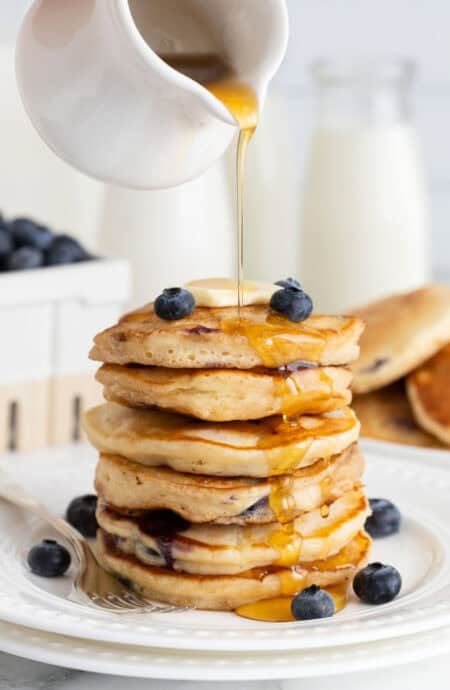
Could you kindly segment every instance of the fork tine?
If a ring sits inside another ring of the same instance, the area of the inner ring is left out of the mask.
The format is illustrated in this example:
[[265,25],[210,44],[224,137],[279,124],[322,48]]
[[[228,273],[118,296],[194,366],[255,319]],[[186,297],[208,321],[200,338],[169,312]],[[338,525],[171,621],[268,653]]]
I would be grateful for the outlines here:
[[90,600],[96,607],[109,611],[113,610],[109,601],[94,592],[86,592],[86,593]]
[[108,592],[103,596],[93,592],[86,592],[90,600],[95,606],[106,611],[120,613],[167,613],[180,612],[192,610],[190,607],[180,607],[155,603],[149,599],[131,591],[124,590],[120,594],[112,592]]

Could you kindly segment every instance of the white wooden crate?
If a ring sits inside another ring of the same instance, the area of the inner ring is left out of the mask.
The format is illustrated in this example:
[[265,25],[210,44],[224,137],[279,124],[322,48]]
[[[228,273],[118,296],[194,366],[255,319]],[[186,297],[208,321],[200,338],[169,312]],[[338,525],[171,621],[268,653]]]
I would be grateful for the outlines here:
[[93,376],[96,365],[87,358],[93,335],[116,320],[129,296],[130,276],[127,261],[101,259],[71,265],[0,274],[0,451],[32,449],[77,440],[80,436],[80,419],[84,408],[101,399],[101,391]]

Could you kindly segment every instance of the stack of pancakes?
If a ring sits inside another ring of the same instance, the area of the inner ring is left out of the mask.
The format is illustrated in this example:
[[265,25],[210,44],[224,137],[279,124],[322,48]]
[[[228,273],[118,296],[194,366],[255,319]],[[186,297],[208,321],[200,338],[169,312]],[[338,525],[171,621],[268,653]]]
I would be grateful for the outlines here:
[[378,439],[420,446],[442,448],[450,446],[450,285],[427,285],[417,290],[383,299],[355,311],[356,315],[366,321],[366,328],[361,340],[361,355],[353,365],[354,373],[353,389],[356,395],[354,405],[362,424],[362,435]]
[[267,305],[236,307],[196,308],[190,316],[176,321],[161,320],[149,304],[98,335],[90,357],[103,362],[96,378],[103,384],[106,403],[87,412],[84,425],[90,441],[101,452],[95,480],[98,493],[99,551],[106,568],[127,579],[154,600],[206,609],[228,610],[267,599],[292,595],[309,585],[347,585],[367,558],[370,540],[363,530],[369,507],[361,482],[363,460],[357,444],[360,424],[349,406],[351,375],[346,365],[358,356],[358,340],[364,325],[358,318],[314,316],[299,324],[272,313]]

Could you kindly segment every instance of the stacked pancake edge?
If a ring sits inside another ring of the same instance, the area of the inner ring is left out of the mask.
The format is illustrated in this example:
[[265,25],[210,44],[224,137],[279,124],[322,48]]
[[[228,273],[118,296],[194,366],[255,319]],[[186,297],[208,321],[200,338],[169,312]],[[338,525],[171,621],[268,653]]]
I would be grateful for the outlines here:
[[281,596],[291,596],[310,584],[349,586],[356,571],[367,561],[371,541],[363,529],[369,509],[361,479],[365,463],[358,446],[359,423],[351,408],[349,364],[356,359],[363,322],[356,317],[312,316],[298,324],[283,317],[271,318],[268,305],[242,306],[238,321],[235,307],[196,308],[190,316],[176,321],[163,321],[149,305],[128,315],[96,337],[91,357],[102,363],[97,375],[107,402],[86,412],[84,426],[89,439],[99,452],[95,483],[98,494],[98,549],[104,565],[158,602],[214,610],[227,610]]

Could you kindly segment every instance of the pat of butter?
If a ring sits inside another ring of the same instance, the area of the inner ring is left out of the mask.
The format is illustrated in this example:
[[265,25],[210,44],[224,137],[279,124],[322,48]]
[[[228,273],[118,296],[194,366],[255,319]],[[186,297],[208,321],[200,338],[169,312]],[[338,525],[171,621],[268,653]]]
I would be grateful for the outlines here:
[[[196,306],[201,307],[227,307],[236,306],[238,302],[238,290],[236,281],[229,278],[210,278],[208,279],[194,280],[187,283],[183,286],[194,295]],[[244,281],[242,287],[242,303],[244,306],[269,304],[271,297],[280,287],[271,283],[256,281]]]

